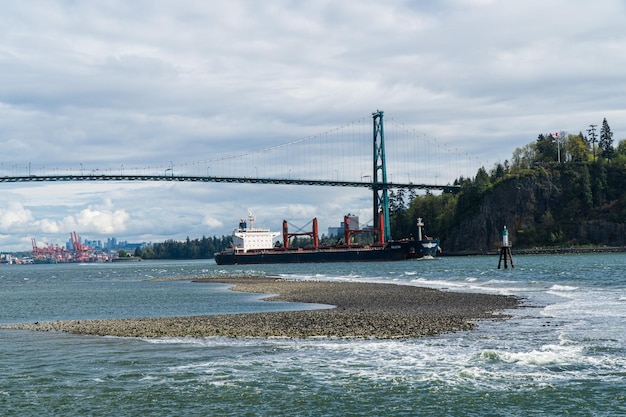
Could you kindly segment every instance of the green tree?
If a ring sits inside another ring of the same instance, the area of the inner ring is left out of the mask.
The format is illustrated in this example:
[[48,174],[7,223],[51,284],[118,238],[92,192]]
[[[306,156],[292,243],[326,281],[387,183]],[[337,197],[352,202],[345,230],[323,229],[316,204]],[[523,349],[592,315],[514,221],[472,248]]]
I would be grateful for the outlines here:
[[557,161],[558,157],[558,146],[554,138],[551,134],[547,135],[539,134],[537,140],[535,144],[537,153],[537,158],[538,162],[548,163]]
[[215,237],[209,238],[204,236],[200,239],[190,239],[189,237],[184,241],[167,240],[161,243],[157,243],[141,248],[135,249],[135,255],[145,259],[205,259],[212,258],[216,252],[222,250],[232,243],[232,236]]
[[484,167],[482,167],[478,169],[474,182],[479,192],[479,193],[483,193],[485,191],[489,188],[491,184],[491,180],[489,175]]
[[528,144],[523,147],[517,147],[513,153],[512,158],[511,171],[514,173],[518,173],[523,170],[531,168],[536,161],[536,152],[534,144]]
[[593,196],[594,206],[598,207],[602,205],[606,202],[606,196],[608,184],[608,179],[607,175],[606,164],[602,164],[599,160],[591,164],[590,171],[591,181],[591,185]]
[[596,156],[596,146],[597,136],[595,128],[596,129],[597,125],[592,124],[588,126],[590,127],[587,131],[589,135],[588,141],[587,141],[590,145],[593,155],[593,159],[595,162]]
[[554,214],[558,215],[560,221],[564,222],[575,223],[581,215],[586,215],[593,205],[593,194],[591,188],[590,176],[588,164],[581,164],[567,163],[562,165],[560,171],[560,182],[559,187],[561,196],[558,201]]
[[626,156],[626,139],[623,139],[618,142],[618,145],[616,149],[616,154]]
[[467,179],[461,185],[461,189],[456,207],[456,217],[459,219],[463,218],[472,214],[474,210],[478,207],[479,203],[483,196],[491,187],[490,178],[484,167],[479,168],[475,177],[474,181]]
[[406,210],[407,208],[406,201],[406,190],[402,189],[395,191],[391,190],[389,194],[390,216],[391,230],[390,230],[392,238],[402,238],[407,236],[410,228],[410,220],[407,216]]
[[492,183],[494,183],[499,180],[505,177],[506,173],[506,171],[505,166],[500,163],[497,163],[492,169],[490,173],[490,179]]
[[615,150],[613,146],[613,133],[610,128],[606,118],[604,118],[601,129],[600,134],[599,142],[598,142],[602,157],[608,160],[612,159]]
[[455,219],[457,195],[446,193],[439,195],[434,195],[432,193],[422,196],[418,196],[410,202],[406,215],[409,233],[404,237],[412,236],[417,238],[417,219],[421,218],[425,225],[424,233],[430,236],[444,237],[451,227]]
[[622,139],[624,140],[619,141],[618,145],[616,149],[613,161],[617,166],[621,166],[626,167],[626,139]]
[[581,132],[577,135],[569,135],[564,144],[565,150],[571,161],[578,162],[584,162],[590,160],[590,154],[588,145],[585,140]]

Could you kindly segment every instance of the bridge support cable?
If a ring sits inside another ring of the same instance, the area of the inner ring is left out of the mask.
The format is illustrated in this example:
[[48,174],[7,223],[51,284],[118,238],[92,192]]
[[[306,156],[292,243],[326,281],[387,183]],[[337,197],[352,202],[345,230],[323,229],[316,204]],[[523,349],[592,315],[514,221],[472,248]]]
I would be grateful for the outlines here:
[[381,216],[378,214],[382,214],[384,241],[386,242],[391,239],[390,232],[389,205],[388,189],[389,187],[387,180],[384,138],[383,111],[379,110],[372,114],[373,120],[373,175],[372,179],[373,197],[373,207],[374,227],[377,231],[381,229]]

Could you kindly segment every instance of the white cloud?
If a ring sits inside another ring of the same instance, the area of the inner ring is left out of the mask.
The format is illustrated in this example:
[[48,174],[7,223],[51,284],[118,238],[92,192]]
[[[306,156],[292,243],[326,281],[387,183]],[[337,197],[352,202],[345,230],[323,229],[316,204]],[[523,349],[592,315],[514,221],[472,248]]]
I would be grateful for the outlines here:
[[[54,220],[44,218],[37,222],[38,227],[41,234],[46,235],[64,233],[69,229],[62,230],[59,223]],[[69,230],[75,230],[70,228]]]
[[223,231],[222,227],[223,228],[224,224],[221,220],[211,216],[206,215],[208,216],[205,216],[202,223],[206,226],[208,231],[215,230]]
[[126,230],[126,223],[130,217],[124,210],[120,210],[112,211],[95,209],[91,207],[81,210],[75,217],[69,217],[64,220],[64,226],[71,229],[83,230],[86,232],[93,232],[99,234],[107,234],[107,235],[124,233]]
[[33,220],[31,212],[23,207],[19,202],[11,201],[6,204],[0,204],[0,232],[10,233],[14,230],[21,230]]

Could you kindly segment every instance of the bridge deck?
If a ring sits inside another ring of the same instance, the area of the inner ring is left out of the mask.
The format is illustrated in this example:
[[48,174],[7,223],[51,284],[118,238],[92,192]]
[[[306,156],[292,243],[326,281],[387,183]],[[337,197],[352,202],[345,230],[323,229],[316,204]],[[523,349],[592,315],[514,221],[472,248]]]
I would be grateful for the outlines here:
[[455,192],[461,188],[455,185],[442,185],[407,183],[395,183],[391,182],[375,184],[371,182],[339,181],[327,180],[286,179],[276,178],[236,177],[194,176],[159,175],[108,175],[100,174],[98,175],[41,175],[19,176],[8,176],[0,177],[0,183],[35,182],[58,182],[81,181],[159,181],[233,183],[272,184],[286,184],[316,186],[331,186],[365,188],[373,189],[376,184],[376,189],[400,189],[441,190],[445,192]]

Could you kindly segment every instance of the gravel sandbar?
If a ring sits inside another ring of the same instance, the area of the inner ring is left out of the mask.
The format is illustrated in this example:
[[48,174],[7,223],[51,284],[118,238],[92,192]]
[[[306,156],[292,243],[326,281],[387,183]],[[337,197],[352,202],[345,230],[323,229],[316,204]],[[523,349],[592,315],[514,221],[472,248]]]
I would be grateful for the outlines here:
[[256,293],[275,294],[265,299],[274,300],[332,305],[336,308],[315,310],[178,317],[89,320],[75,320],[4,325],[0,328],[21,329],[41,331],[58,331],[89,335],[151,338],[156,337],[202,337],[215,336],[238,337],[296,337],[300,338],[320,336],[346,338],[411,338],[472,329],[478,320],[507,318],[498,312],[519,307],[519,299],[515,297],[485,294],[448,292],[413,286],[372,283],[309,281],[292,281],[275,278],[257,277],[204,277],[193,280],[199,282],[234,284],[232,290]]

